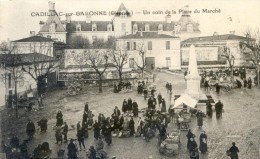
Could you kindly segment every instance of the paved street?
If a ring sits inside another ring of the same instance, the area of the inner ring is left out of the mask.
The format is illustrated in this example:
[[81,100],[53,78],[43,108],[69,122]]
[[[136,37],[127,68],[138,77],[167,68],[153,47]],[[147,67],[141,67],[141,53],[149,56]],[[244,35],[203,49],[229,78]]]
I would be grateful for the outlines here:
[[[231,142],[236,142],[240,150],[239,157],[242,159],[258,159],[260,144],[260,108],[259,89],[254,87],[250,90],[246,88],[239,89],[235,89],[229,92],[225,92],[221,91],[220,95],[216,96],[215,92],[211,90],[210,94],[216,99],[221,99],[224,105],[224,112],[222,120],[216,120],[215,113],[212,119],[204,118],[203,130],[205,130],[208,136],[208,153],[199,157],[203,159],[224,159],[228,158],[225,153],[231,146]],[[82,116],[85,102],[89,103],[90,108],[96,116],[96,120],[98,113],[103,113],[107,116],[110,116],[114,107],[117,106],[121,109],[123,99],[130,97],[139,104],[139,109],[147,106],[146,101],[135,91],[128,93],[124,93],[116,94],[112,93],[112,88],[105,88],[104,93],[100,94],[93,92],[70,97],[66,95],[66,90],[61,90],[50,93],[50,96],[47,96],[44,101],[46,108],[40,111],[28,113],[20,109],[20,119],[16,121],[5,120],[12,117],[13,112],[2,111],[1,121],[4,121],[1,126],[5,142],[8,138],[15,131],[22,140],[26,138],[25,128],[29,117],[36,123],[43,115],[49,119],[47,133],[42,133],[38,130],[33,140],[29,144],[29,151],[31,154],[35,147],[45,141],[49,141],[53,157],[57,157],[57,150],[62,149],[66,149],[67,145],[55,145],[55,134],[53,127],[56,122],[56,114],[59,109],[62,111],[64,120],[70,125],[76,125],[77,122],[82,120]],[[140,137],[131,137],[129,138],[114,138],[111,146],[105,146],[104,150],[111,156],[116,156],[120,159],[160,159],[169,158],[159,154],[157,144],[157,138],[153,138],[150,142],[147,142]],[[169,105],[169,96],[166,91],[165,87],[166,81],[173,83],[173,94],[181,94],[185,89],[185,82],[183,74],[175,73],[169,73],[159,72],[156,79],[157,93],[160,92],[166,100],[167,110]],[[186,147],[186,131],[181,131],[181,143],[180,154],[175,157],[177,159],[188,159],[189,157]],[[196,126],[196,118],[192,117],[191,127],[196,136],[196,140],[199,145],[198,138],[202,130]],[[87,150],[90,145],[96,145],[93,136],[93,131],[89,131],[89,137],[86,141]],[[68,137],[75,138],[76,131],[71,128],[68,133]],[[80,156],[86,158],[86,151],[80,151]],[[171,124],[167,131],[170,131],[175,125]]]

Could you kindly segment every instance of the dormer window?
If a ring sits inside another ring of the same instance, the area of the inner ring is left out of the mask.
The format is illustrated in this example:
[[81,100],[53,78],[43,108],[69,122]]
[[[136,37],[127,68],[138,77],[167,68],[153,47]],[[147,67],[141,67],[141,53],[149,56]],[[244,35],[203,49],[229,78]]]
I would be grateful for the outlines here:
[[55,23],[51,23],[49,27],[49,32],[55,32],[56,30],[56,24]]
[[145,31],[150,31],[150,29],[149,24],[146,24],[145,27]]
[[126,11],[124,10],[122,10],[120,14],[122,14],[120,16],[122,17],[120,18],[125,18],[126,16]]
[[97,31],[97,25],[96,24],[92,24],[92,31]]
[[81,31],[81,25],[79,24],[77,24],[76,29],[76,31]]
[[107,27],[107,31],[112,31],[112,24],[108,24]]
[[163,31],[163,25],[161,24],[159,24],[158,29],[158,31]]
[[187,24],[187,32],[193,32],[193,24]]
[[134,24],[133,27],[133,31],[134,35],[138,30],[138,28],[137,24]]

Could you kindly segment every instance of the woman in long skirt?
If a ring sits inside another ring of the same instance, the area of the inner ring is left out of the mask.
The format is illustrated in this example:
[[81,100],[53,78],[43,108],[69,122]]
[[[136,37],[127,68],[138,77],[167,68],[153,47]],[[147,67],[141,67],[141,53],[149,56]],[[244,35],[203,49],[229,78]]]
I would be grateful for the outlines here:
[[206,153],[207,151],[207,136],[205,132],[206,131],[203,131],[200,136],[199,141],[200,139],[200,144],[199,148],[202,154]]

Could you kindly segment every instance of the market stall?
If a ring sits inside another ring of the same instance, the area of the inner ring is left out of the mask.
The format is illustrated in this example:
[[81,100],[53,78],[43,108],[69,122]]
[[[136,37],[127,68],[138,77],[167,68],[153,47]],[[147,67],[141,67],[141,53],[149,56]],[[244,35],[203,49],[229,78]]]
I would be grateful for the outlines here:
[[174,101],[172,102],[173,106],[174,107],[170,108],[176,110],[173,112],[178,113],[175,115],[175,119],[177,122],[178,128],[181,130],[188,130],[191,120],[191,114],[190,110],[195,108],[197,104],[198,101],[195,99],[186,94],[182,94],[181,96]]

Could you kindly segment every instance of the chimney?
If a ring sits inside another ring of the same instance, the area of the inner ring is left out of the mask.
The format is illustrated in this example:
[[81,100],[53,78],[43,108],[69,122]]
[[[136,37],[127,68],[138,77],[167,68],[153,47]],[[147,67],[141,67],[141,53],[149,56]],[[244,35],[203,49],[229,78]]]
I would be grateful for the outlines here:
[[235,31],[234,30],[232,31],[228,32],[233,35],[235,35]]
[[30,37],[35,36],[35,31],[30,31]]
[[71,21],[71,16],[66,14],[66,23],[70,23]]
[[54,3],[50,1],[49,1],[48,5],[49,3],[49,11],[54,11],[55,9],[55,3]]
[[167,23],[171,23],[171,14],[170,16],[169,14],[165,16],[165,22]]
[[140,32],[140,36],[143,37],[143,32],[141,28]]
[[45,23],[42,21],[39,22],[40,27],[40,31]]
[[213,36],[217,36],[218,34],[218,32],[215,32],[214,31]]
[[86,23],[91,23],[91,17],[92,16],[88,15],[86,17]]

